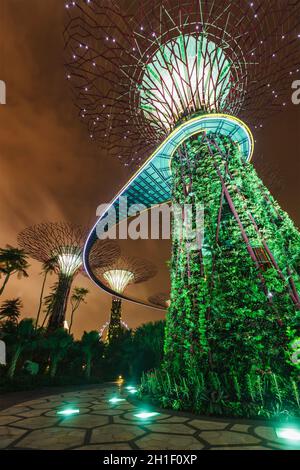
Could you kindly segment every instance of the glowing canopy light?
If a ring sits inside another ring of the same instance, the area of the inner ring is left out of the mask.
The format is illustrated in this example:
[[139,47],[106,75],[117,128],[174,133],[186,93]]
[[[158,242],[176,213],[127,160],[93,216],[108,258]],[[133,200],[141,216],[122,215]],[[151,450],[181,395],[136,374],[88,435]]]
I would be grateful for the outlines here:
[[133,282],[134,281],[134,277],[133,273],[127,270],[113,269],[115,270],[111,270],[104,272],[103,276],[113,290],[117,293],[122,293],[125,289],[128,284]]
[[161,46],[156,52],[149,63],[145,67],[142,83],[139,88],[141,97],[140,105],[144,112],[146,118],[151,121],[151,126],[159,128],[164,127],[168,132],[182,116],[198,110],[214,112],[218,112],[224,109],[228,111],[229,101],[233,111],[236,107],[238,101],[241,106],[242,95],[237,95],[233,101],[231,90],[234,82],[233,77],[234,66],[230,63],[223,50],[203,35],[181,35]]
[[67,276],[72,276],[82,264],[82,257],[81,250],[77,248],[73,247],[64,247],[61,251],[57,256],[57,262],[60,269],[61,273]]

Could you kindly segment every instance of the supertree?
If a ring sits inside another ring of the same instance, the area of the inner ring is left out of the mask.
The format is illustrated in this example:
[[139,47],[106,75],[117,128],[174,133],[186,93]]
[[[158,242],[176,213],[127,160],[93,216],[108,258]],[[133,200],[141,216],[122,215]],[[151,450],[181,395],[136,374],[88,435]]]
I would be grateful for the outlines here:
[[170,307],[170,294],[168,294],[164,292],[160,292],[158,293],[148,297],[148,301],[153,305],[163,307],[164,309],[168,309],[166,308]]
[[[109,320],[102,325],[99,331],[99,335],[101,339],[105,342],[108,342],[108,334],[110,322]],[[121,328],[123,328],[123,330],[128,330],[130,329],[128,325],[125,321],[121,320]]]
[[[58,277],[58,281],[51,307],[51,311],[48,322],[48,329],[56,329],[64,326],[66,312],[71,285],[76,275],[82,271],[82,253],[86,232],[82,227],[64,222],[56,223],[48,222],[50,223],[43,223],[28,227],[19,233],[18,238],[18,242],[25,252],[33,258],[43,263],[47,263],[51,260]],[[89,260],[91,266],[96,267],[102,266],[104,262],[112,262],[119,256],[120,252],[118,245],[114,242],[109,240],[98,241],[91,250]]]
[[112,341],[118,337],[122,328],[122,322],[121,318],[122,312],[122,300],[120,296],[130,284],[137,284],[145,282],[156,275],[157,270],[153,263],[146,260],[134,257],[128,257],[120,256],[115,262],[102,267],[97,267],[95,271],[98,278],[102,279],[103,282],[108,285],[115,294],[112,299],[112,304],[107,338],[108,342]]
[[[191,227],[200,235],[195,216],[195,206],[204,204],[204,233],[196,245],[187,242],[187,226],[183,226],[182,236],[173,238],[171,269],[171,305],[168,313],[165,344],[165,366],[174,380],[182,374],[190,381],[197,370],[206,375],[217,374],[218,381],[222,378],[227,401],[244,400],[238,390],[247,388],[252,398],[253,381],[275,375],[284,383],[293,378],[295,369],[291,360],[290,342],[294,342],[299,332],[299,258],[300,236],[293,223],[264,186],[250,162],[255,141],[248,126],[261,130],[266,117],[286,107],[292,77],[299,72],[300,40],[299,20],[300,2],[285,0],[259,0],[251,2],[242,0],[153,0],[148,2],[132,1],[126,10],[121,2],[93,0],[66,4],[68,22],[66,28],[67,74],[81,118],[87,122],[91,139],[105,141],[108,151],[128,167],[138,167],[136,173],[112,201],[111,206],[118,210],[118,222],[129,216],[120,210],[120,196],[128,196],[128,203],[141,203],[148,207],[171,200],[174,207],[193,206]],[[93,228],[86,244],[86,258],[96,240],[99,223],[105,218],[109,222],[110,214],[107,210]],[[212,397],[216,396],[217,380],[212,379]],[[276,393],[272,384],[270,396],[275,397]],[[87,262],[87,271],[93,276]]]

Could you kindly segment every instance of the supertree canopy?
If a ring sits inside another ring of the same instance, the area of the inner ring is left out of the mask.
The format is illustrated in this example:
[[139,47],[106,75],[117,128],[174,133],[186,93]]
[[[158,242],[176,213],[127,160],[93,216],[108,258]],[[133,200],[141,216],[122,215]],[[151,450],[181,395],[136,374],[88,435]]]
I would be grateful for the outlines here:
[[[31,257],[43,263],[46,263],[51,260],[58,275],[58,282],[50,317],[49,316],[48,328],[53,329],[64,326],[65,317],[70,289],[75,276],[78,272],[82,271],[82,256],[83,244],[86,236],[86,232],[82,227],[64,222],[56,223],[43,223],[25,228],[18,236],[18,243]],[[109,240],[102,241],[98,240],[94,245],[90,253],[89,260],[90,264],[95,268],[101,266],[105,263],[112,262],[119,256],[120,252],[118,245],[114,242]]]
[[136,284],[144,282],[155,276],[157,272],[156,267],[150,262],[146,260],[134,257],[127,257],[121,256],[113,263],[95,269],[97,278],[102,278],[103,282],[107,284],[116,295],[113,295],[111,312],[107,338],[109,342],[118,337],[122,328],[121,311],[121,298],[119,297],[130,284]]
[[73,6],[71,2],[66,2],[68,17],[65,33],[67,78],[70,82],[81,118],[88,123],[90,138],[106,142],[111,153],[120,158],[125,165],[138,166],[180,121],[182,117],[192,116],[195,112],[222,113],[239,116],[249,124],[260,127],[267,115],[285,107],[290,87],[290,77],[296,74],[299,66],[299,49],[300,35],[299,24],[300,6],[298,2],[286,0],[261,0],[254,2],[239,0],[228,1],[222,0],[158,0],[125,2],[98,0],[79,0]]
[[[137,171],[110,204],[118,211],[118,223],[129,215],[121,210],[120,197],[127,196],[129,204],[140,203],[147,207],[171,200],[174,207],[204,205],[204,234],[200,244],[191,246],[185,237],[173,237],[171,268],[171,303],[168,311],[165,341],[164,369],[175,386],[166,388],[158,382],[165,379],[163,373],[145,381],[146,394],[155,391],[165,404],[181,408],[197,407],[201,411],[255,415],[284,407],[295,410],[298,400],[297,366],[290,358],[299,333],[299,269],[300,235],[287,214],[282,210],[259,178],[250,162],[254,148],[254,140],[249,127],[261,129],[266,117],[286,107],[293,76],[297,74],[300,54],[300,3],[292,0],[229,1],[215,0],[171,0],[133,1],[125,8],[122,2],[93,0],[66,3],[67,16],[66,37],[67,74],[81,118],[87,122],[91,139],[104,141],[110,154],[117,157],[128,167],[138,167]],[[93,228],[86,243],[85,254],[86,259],[97,239],[98,224],[105,218],[109,222],[110,214],[107,209]],[[87,262],[87,273],[103,287],[106,281],[96,280]],[[181,398],[173,392],[182,386],[186,390]],[[192,227],[200,233],[194,217]]]

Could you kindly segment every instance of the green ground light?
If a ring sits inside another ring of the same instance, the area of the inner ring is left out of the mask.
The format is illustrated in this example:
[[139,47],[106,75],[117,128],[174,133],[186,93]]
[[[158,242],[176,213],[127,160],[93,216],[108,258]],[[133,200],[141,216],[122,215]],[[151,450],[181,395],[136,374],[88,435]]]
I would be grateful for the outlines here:
[[291,441],[294,442],[300,442],[300,430],[299,430],[295,428],[279,428],[275,430],[278,438]]
[[140,412],[136,414],[134,414],[134,418],[135,417],[142,419],[146,419],[154,417],[160,414],[161,413],[155,412],[148,412],[142,411],[144,412]]
[[79,414],[80,410],[78,409],[70,408],[66,408],[66,409],[58,411],[57,414],[60,415],[65,416],[69,416],[77,414]]

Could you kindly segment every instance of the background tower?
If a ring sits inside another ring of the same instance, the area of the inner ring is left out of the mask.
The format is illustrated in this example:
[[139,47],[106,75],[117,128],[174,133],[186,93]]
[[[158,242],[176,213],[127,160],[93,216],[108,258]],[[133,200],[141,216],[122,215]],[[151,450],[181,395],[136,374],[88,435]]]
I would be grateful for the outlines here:
[[[41,223],[40,224],[26,228],[18,236],[18,242],[25,252],[33,258],[43,263],[52,261],[58,276],[58,281],[50,316],[48,323],[48,329],[54,329],[63,327],[65,319],[68,300],[71,286],[75,277],[82,268],[82,251],[86,233],[82,227],[63,222],[55,223]],[[90,258],[91,265],[95,267],[103,265],[103,263],[108,261],[112,262],[119,256],[119,248],[113,241],[102,241],[98,240],[91,251]]]
[[[103,138],[110,152],[127,166],[142,167],[120,194],[128,194],[133,202],[142,202],[148,205],[164,202],[171,196],[173,202],[182,206],[204,204],[204,237],[197,249],[191,250],[186,238],[173,239],[171,270],[171,306],[168,313],[165,348],[165,365],[175,382],[184,374],[188,381],[194,380],[196,370],[207,378],[209,397],[214,397],[218,383],[229,401],[246,401],[236,387],[247,389],[246,377],[252,384],[264,377],[264,402],[269,393],[276,403],[276,393],[266,374],[275,374],[277,383],[292,379],[294,371],[291,365],[289,342],[299,334],[299,234],[287,214],[283,212],[267,190],[249,162],[253,149],[253,138],[247,125],[261,130],[265,118],[272,113],[284,109],[290,93],[291,77],[299,72],[300,40],[299,24],[300,4],[276,0],[251,2],[227,1],[158,0],[149,2],[132,2],[126,12],[114,3],[95,0],[92,8],[86,4],[68,10],[68,23],[66,31],[67,59],[67,77],[70,81],[81,118],[87,122],[91,140]],[[88,237],[87,252],[95,241],[95,228]],[[142,166],[144,160],[159,144],[158,148]]]
[[[155,266],[151,263],[149,261],[133,257],[124,257],[122,256],[113,263],[96,269],[97,276],[102,277],[105,283],[109,285],[112,290],[117,294],[122,294],[127,287],[131,284],[136,284],[144,282],[155,276],[157,271]],[[112,305],[107,338],[109,342],[118,337],[122,328],[121,312],[122,306],[122,300],[117,295],[112,297]]]

